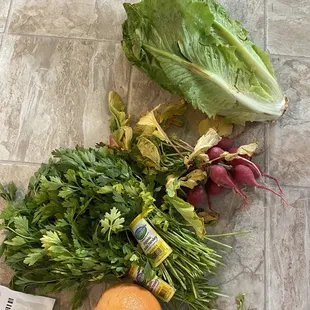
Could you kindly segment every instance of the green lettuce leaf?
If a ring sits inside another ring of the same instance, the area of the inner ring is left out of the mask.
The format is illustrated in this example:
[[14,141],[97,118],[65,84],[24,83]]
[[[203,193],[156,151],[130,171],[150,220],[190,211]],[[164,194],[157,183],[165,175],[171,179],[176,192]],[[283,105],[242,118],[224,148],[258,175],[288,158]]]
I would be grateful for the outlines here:
[[242,124],[247,121],[260,121],[275,120],[281,116],[287,107],[287,101],[276,80],[271,63],[267,54],[252,43],[247,37],[247,32],[241,27],[239,22],[232,20],[224,8],[213,0],[143,0],[136,4],[124,4],[128,17],[123,26],[123,48],[130,62],[146,73],[150,77],[172,93],[180,95],[194,106],[212,117],[219,115],[225,116],[230,122]]

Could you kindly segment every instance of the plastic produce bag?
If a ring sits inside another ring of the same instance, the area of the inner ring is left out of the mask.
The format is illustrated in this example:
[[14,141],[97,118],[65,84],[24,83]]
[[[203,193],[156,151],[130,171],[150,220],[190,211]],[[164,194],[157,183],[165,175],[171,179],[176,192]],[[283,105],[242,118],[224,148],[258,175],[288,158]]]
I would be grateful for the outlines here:
[[55,299],[40,296],[36,296],[15,291],[11,290],[4,286],[0,286],[0,309],[7,310],[52,310],[55,303]]

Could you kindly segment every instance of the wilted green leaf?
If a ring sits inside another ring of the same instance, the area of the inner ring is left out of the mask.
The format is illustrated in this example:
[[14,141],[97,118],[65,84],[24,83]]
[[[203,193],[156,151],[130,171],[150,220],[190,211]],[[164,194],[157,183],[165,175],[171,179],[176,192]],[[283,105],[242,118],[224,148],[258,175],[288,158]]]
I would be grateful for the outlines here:
[[221,139],[221,138],[214,129],[210,128],[207,133],[202,136],[197,142],[196,147],[195,145],[194,151],[189,157],[190,161],[192,159],[203,152],[205,152],[217,144]]
[[193,206],[182,199],[178,197],[170,197],[166,195],[165,197],[165,201],[166,201],[172,205],[182,216],[194,229],[196,233],[199,238],[204,238],[205,234],[204,219],[198,216]]
[[233,130],[233,125],[228,122],[224,117],[218,115],[213,118],[209,118],[202,120],[199,124],[199,128],[198,128],[200,136],[201,135],[203,135],[208,132],[209,129],[212,128],[217,132],[219,136],[230,136]]
[[156,145],[150,140],[142,136],[143,137],[140,137],[138,141],[137,146],[142,156],[148,159],[148,161],[147,163],[151,164],[151,167],[159,167],[160,165],[160,154],[158,149]]
[[259,143],[255,142],[247,145],[240,146],[238,149],[238,154],[241,155],[247,155],[251,157],[252,157],[256,150],[258,146],[258,144]]
[[202,169],[196,169],[192,171],[185,176],[181,178],[180,177],[180,182],[181,186],[183,186],[192,189],[198,185],[198,182],[205,180],[207,178],[207,174],[206,172],[201,170]]

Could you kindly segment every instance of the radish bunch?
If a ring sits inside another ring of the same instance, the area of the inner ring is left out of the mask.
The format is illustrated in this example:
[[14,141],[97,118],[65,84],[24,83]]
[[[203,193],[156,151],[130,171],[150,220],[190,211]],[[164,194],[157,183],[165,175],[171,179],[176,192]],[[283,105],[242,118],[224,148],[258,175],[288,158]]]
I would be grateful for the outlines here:
[[[238,148],[234,148],[233,145],[234,141],[224,136],[218,144],[210,148],[207,152],[209,159],[209,164],[205,168],[208,173],[209,178],[191,190],[187,194],[187,201],[196,207],[200,207],[208,199],[209,209],[212,210],[211,197],[219,195],[226,189],[231,189],[243,199],[243,207],[246,207],[248,203],[248,198],[244,191],[241,188],[241,186],[251,186],[266,190],[281,198],[286,204],[288,204],[284,198],[282,189],[277,179],[263,172],[260,166],[252,161],[252,159],[249,155],[245,154],[233,156],[231,159],[223,155],[228,154],[238,154]],[[256,180],[261,177],[265,177],[274,180],[277,185],[279,192],[273,190],[260,183]]]

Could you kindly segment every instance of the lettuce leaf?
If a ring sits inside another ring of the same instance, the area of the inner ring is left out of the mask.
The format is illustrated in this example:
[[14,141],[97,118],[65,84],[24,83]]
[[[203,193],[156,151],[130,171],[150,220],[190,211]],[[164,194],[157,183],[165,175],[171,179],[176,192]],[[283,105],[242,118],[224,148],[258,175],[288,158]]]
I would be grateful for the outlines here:
[[287,107],[287,100],[283,94],[276,80],[268,54],[258,48],[247,37],[247,32],[241,27],[239,22],[232,20],[224,8],[213,0],[143,0],[136,4],[124,4],[127,15],[127,19],[123,25],[123,48],[130,62],[146,73],[151,78],[157,82],[164,88],[183,97],[195,107],[206,113],[210,118],[219,115],[226,116],[230,122],[243,124],[247,121],[260,121],[275,120],[283,114]]

